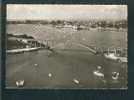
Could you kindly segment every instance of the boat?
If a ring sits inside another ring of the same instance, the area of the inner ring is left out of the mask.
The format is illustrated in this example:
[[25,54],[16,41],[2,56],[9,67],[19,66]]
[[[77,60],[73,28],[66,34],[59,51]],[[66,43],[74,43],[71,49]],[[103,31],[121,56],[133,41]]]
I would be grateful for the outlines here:
[[24,85],[24,80],[19,80],[17,81],[16,82],[16,86],[19,87],[23,87]]
[[99,77],[104,78],[104,74],[99,71],[100,70],[95,70],[93,73],[94,75]]
[[119,57],[114,54],[104,54],[105,58],[113,60],[124,63],[127,63],[128,62],[127,57]]
[[117,72],[112,72],[112,78],[113,80],[117,80],[119,77],[119,73]]
[[108,59],[113,60],[124,63],[127,63],[128,62],[127,57],[123,57],[119,55],[121,54],[117,54],[116,50],[114,50],[110,51],[109,48],[107,53],[104,53],[104,57]]
[[108,54],[104,54],[104,55],[107,59],[116,60],[118,59],[117,55],[116,57],[115,54],[111,53]]

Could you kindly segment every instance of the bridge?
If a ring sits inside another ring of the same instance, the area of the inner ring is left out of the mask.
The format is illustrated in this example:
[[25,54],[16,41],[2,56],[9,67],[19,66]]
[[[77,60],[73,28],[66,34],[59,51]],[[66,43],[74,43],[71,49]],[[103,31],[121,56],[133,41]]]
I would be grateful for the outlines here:
[[[83,48],[85,48],[90,52],[94,53],[95,55],[97,52],[98,51],[94,48],[97,48],[83,43],[77,42],[72,41],[74,42],[70,41],[68,41],[64,43],[60,43],[56,44],[52,43],[55,41],[53,40],[54,41],[50,41],[47,43],[48,47],[49,45],[51,49],[53,49],[60,48],[64,50],[67,45],[69,44],[79,46]],[[51,45],[50,46],[50,44],[51,44]]]

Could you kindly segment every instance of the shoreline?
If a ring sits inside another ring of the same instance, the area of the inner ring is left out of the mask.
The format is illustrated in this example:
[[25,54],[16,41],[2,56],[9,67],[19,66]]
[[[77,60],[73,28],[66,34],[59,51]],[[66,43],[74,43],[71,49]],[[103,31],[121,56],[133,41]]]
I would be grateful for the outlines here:
[[35,47],[33,48],[28,48],[18,49],[6,50],[6,53],[11,54],[20,53],[33,51],[38,50],[42,47]]
[[[107,28],[97,27],[95,28],[89,27],[86,29],[82,29],[80,30],[85,30],[98,31],[109,31],[122,32],[128,32],[128,28],[120,28],[122,29],[113,28],[105,27]],[[10,24],[15,25],[23,25],[27,24],[32,25],[36,25],[49,26],[57,28],[60,28],[55,26],[59,26],[58,25],[54,25],[54,26],[51,24],[39,24],[25,23],[16,23],[18,24],[14,23],[8,23],[8,25],[12,25]],[[73,27],[66,27],[62,26],[63,27],[59,27],[62,28],[60,29],[65,28],[70,29],[68,28],[73,29]]]

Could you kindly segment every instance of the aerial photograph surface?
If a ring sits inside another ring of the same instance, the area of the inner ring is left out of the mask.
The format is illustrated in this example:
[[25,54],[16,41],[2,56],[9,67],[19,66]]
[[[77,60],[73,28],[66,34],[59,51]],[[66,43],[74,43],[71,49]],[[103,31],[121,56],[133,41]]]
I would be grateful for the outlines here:
[[7,4],[6,40],[6,71],[5,75],[6,79],[6,88],[21,89],[19,88],[34,89],[124,89],[128,88],[127,83],[128,85],[127,77],[128,70],[127,47],[127,28],[127,5],[66,5],[28,4]]

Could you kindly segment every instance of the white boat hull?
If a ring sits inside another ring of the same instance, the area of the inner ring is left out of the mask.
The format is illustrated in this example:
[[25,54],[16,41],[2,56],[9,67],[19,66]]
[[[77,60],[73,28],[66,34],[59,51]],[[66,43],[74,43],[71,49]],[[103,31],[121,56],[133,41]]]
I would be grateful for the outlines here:
[[94,71],[93,74],[96,76],[104,78],[104,74],[98,71]]

